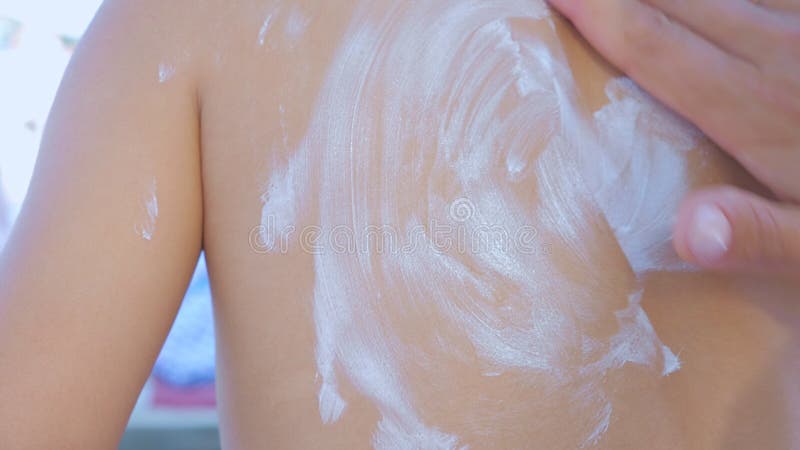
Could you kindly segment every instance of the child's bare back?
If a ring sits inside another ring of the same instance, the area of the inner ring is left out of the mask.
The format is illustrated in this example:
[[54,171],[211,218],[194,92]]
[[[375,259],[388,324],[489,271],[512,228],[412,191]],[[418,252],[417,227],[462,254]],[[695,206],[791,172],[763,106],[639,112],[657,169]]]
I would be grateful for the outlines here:
[[111,0],[104,5],[73,60],[50,119],[30,194],[0,265],[0,448],[108,448],[114,446],[175,314],[201,248],[206,252],[214,299],[218,350],[218,387],[223,448],[794,448],[798,441],[798,291],[789,281],[703,274],[680,262],[670,246],[671,222],[680,198],[693,187],[718,182],[753,183],[698,133],[611,70],[578,40],[572,29],[537,0],[455,1],[316,1],[174,2]]

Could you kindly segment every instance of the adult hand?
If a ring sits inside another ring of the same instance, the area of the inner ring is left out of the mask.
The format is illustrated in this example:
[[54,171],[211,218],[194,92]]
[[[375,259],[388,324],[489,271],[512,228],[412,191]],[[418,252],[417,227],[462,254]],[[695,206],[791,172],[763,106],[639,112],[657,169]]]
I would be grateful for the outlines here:
[[599,52],[653,95],[695,124],[779,197],[783,203],[766,200],[748,192],[725,186],[692,193],[683,201],[674,235],[674,246],[681,256],[691,262],[710,269],[792,270],[800,272],[800,102],[800,0],[664,0],[549,0],[552,5],[567,17]]

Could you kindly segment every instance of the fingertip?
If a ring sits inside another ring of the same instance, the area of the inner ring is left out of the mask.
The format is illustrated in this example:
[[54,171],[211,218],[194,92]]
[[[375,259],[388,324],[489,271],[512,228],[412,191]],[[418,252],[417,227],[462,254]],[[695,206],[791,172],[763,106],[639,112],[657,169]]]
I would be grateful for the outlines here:
[[702,202],[694,206],[688,222],[686,246],[696,262],[705,267],[712,267],[722,262],[730,250],[732,242],[732,227],[730,221],[720,207],[711,202]]
[[677,253],[685,260],[705,269],[758,271],[771,270],[791,270],[800,269],[800,209],[789,205],[779,204],[746,191],[729,186],[719,186],[692,193],[682,203],[674,231],[673,242]]
[[730,200],[731,193],[729,187],[720,187],[692,193],[683,202],[679,210],[675,228],[673,234],[673,246],[680,257],[690,263],[705,268],[713,269],[725,265],[731,257],[734,235],[733,223],[725,206]]

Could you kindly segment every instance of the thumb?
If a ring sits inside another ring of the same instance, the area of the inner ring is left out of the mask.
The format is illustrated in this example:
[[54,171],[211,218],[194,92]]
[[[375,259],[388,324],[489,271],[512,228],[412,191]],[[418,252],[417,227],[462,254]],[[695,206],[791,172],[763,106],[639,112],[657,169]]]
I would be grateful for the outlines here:
[[684,201],[680,209],[674,235],[674,246],[679,255],[689,262],[708,269],[763,271],[800,271],[800,207],[772,202],[747,191],[727,186],[720,186],[692,193]]

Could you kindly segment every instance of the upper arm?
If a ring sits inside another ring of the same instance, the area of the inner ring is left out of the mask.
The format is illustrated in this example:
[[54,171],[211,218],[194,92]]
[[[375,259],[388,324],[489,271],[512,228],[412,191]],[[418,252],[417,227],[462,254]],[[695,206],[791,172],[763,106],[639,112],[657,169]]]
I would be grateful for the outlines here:
[[32,183],[17,224],[0,259],[0,448],[114,448],[141,387],[148,375],[187,286],[202,245],[202,197],[197,108],[191,51],[182,46],[190,39],[169,27],[178,15],[166,10],[179,2],[113,0],[105,2],[79,47],[68,69],[48,121]]
[[0,172],[0,250],[1,252],[5,243],[7,231],[9,223],[8,212],[8,208],[2,187],[2,172]]

